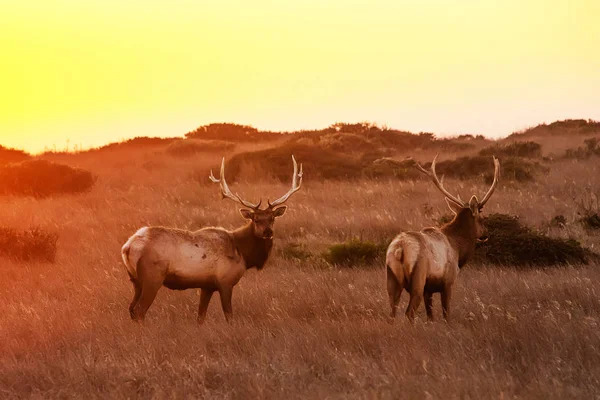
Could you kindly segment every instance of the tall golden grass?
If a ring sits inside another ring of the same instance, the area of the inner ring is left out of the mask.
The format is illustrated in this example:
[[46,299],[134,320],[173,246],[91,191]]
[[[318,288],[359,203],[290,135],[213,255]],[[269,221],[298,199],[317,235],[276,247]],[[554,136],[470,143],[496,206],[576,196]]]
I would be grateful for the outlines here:
[[[57,260],[54,264],[2,260],[0,286],[0,398],[19,398],[355,398],[596,398],[600,392],[600,266],[573,266],[522,271],[509,267],[467,266],[460,273],[453,297],[453,322],[441,323],[439,298],[434,298],[437,323],[426,324],[422,307],[415,327],[400,318],[389,322],[384,265],[341,270],[308,260],[289,260],[280,253],[285,246],[300,243],[313,254],[321,254],[330,244],[357,237],[380,242],[405,229],[416,229],[433,224],[447,211],[442,197],[428,181],[312,181],[311,165],[304,164],[304,187],[290,202],[288,212],[275,225],[275,251],[263,272],[249,271],[234,291],[234,323],[226,325],[216,296],[211,305],[205,326],[197,326],[195,316],[199,298],[196,290],[178,292],[161,289],[142,326],[130,321],[127,307],[133,292],[120,258],[120,247],[135,230],[144,225],[163,225],[191,229],[217,224],[231,229],[243,223],[234,204],[220,200],[217,188],[209,183],[205,172],[218,166],[221,154],[206,154],[181,159],[153,149],[123,149],[118,147],[100,152],[46,155],[48,159],[91,171],[99,178],[90,192],[75,196],[42,199],[1,197],[0,220],[4,226],[17,228],[38,227],[59,233]],[[548,175],[530,183],[501,185],[484,210],[518,215],[530,226],[548,230],[551,235],[576,237],[588,248],[598,251],[600,236],[579,226],[575,199],[599,187],[600,163],[591,159],[554,162]],[[251,183],[236,181],[232,188],[251,200],[281,195],[288,185],[266,177]],[[447,180],[446,185],[466,197],[486,191],[484,182]],[[545,228],[557,213],[566,216],[566,229]],[[418,152],[419,158],[427,162],[432,153]],[[236,151],[248,150],[242,144]]]

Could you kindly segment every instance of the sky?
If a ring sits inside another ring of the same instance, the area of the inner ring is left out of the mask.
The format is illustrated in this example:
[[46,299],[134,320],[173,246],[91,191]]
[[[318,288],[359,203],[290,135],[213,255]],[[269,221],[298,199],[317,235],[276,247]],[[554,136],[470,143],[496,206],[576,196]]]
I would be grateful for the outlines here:
[[499,137],[540,123],[569,118],[600,119],[600,0],[364,0],[310,0],[296,1],[252,0],[189,1],[117,0],[91,1],[69,0],[0,0],[0,144],[33,152],[77,146],[86,148],[137,136],[178,136],[210,122],[236,122],[268,130],[315,129],[337,122],[369,121],[403,130],[435,132],[440,135],[468,133]]

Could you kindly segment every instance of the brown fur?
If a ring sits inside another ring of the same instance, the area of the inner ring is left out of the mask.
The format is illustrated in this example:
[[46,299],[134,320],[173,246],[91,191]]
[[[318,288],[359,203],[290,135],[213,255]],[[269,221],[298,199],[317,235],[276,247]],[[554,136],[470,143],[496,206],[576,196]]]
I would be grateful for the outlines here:
[[435,157],[429,172],[417,164],[417,168],[432,178],[434,183],[446,197],[448,205],[455,215],[451,222],[439,228],[426,228],[419,232],[406,232],[399,235],[394,239],[388,248],[386,259],[387,287],[391,309],[391,318],[395,317],[401,293],[405,289],[411,294],[406,314],[411,323],[420,304],[424,299],[428,319],[433,321],[433,305],[432,294],[440,292],[444,319],[449,320],[450,303],[452,288],[459,271],[474,253],[477,240],[485,236],[486,232],[480,211],[492,194],[498,182],[499,172],[499,161],[494,157],[495,172],[494,181],[481,203],[475,196],[467,203],[452,195],[445,189],[435,173]]
[[[241,214],[250,216],[251,220],[245,225],[233,231],[211,227],[192,232],[173,228],[157,227],[145,228],[139,237],[137,232],[123,247],[122,254],[134,287],[134,297],[128,309],[133,320],[143,320],[161,285],[173,290],[183,290],[191,288],[201,288],[201,296],[198,314],[199,323],[203,321],[212,295],[216,290],[220,293],[222,308],[228,321],[232,315],[231,299],[233,289],[243,274],[238,265],[245,270],[251,268],[262,269],[269,258],[273,243],[272,230],[275,216],[283,215],[285,209],[245,211]],[[210,272],[187,275],[183,274],[173,264],[168,255],[176,254],[180,246],[184,246],[191,259],[198,260],[197,268],[210,270]],[[136,261],[134,274],[130,270],[132,250],[136,240],[141,241],[143,246],[139,251],[140,255]],[[220,266],[201,264],[213,261]]]

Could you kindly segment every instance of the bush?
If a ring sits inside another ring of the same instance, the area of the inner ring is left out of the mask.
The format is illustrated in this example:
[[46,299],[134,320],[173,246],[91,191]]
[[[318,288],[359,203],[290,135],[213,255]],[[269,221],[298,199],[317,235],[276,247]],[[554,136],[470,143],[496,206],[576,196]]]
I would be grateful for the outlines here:
[[306,175],[310,175],[311,180],[320,178],[337,180],[357,178],[361,176],[362,168],[361,164],[349,156],[335,152],[331,150],[313,146],[295,143],[289,143],[275,148],[252,152],[239,153],[226,162],[227,180],[233,181],[240,177],[243,168],[260,173],[254,178],[261,178],[263,173],[285,182],[290,182],[292,173],[292,165],[291,156],[294,155],[298,163],[303,163],[305,167],[304,171]]
[[122,148],[144,148],[161,146],[169,144],[176,141],[180,141],[183,139],[172,137],[168,138],[154,137],[136,137],[134,138],[115,143],[111,143],[107,145],[101,147],[97,149],[89,150],[90,151],[104,150]]
[[503,145],[501,144],[496,144],[480,150],[479,155],[484,156],[490,156],[494,155],[498,157],[510,157],[533,158],[539,158],[542,154],[542,149],[540,144],[532,141],[527,141],[523,142],[515,142]]
[[11,163],[19,162],[31,159],[31,156],[27,153],[21,150],[9,148],[0,145],[0,165],[3,165]]
[[587,135],[600,132],[600,121],[577,119],[566,119],[568,120],[556,121],[550,124],[542,124],[524,131],[511,134],[509,137],[536,137],[550,135]]
[[186,140],[175,141],[168,145],[165,151],[169,155],[181,157],[190,156],[200,153],[227,153],[233,151],[237,144],[229,142],[216,140],[208,141],[204,141],[192,139],[184,139]]
[[410,159],[406,159],[402,161],[398,161],[390,158],[381,158],[374,160],[371,164],[366,166],[363,171],[365,176],[371,178],[378,178],[391,177],[402,180],[417,179],[423,174],[416,169],[414,160]]
[[384,257],[387,246],[374,243],[370,241],[364,241],[357,239],[350,239],[352,240],[342,243],[335,244],[329,247],[328,251],[323,255],[326,261],[332,264],[337,265],[350,267],[362,264],[372,264]]
[[89,171],[43,160],[30,160],[15,164],[9,164],[0,168],[0,194],[7,195],[30,196],[41,198],[57,194],[66,194],[79,193],[87,191],[94,185],[96,178]]
[[584,140],[585,147],[579,147],[576,149],[567,149],[565,152],[565,158],[586,159],[594,155],[600,156],[600,138],[595,137]]
[[521,225],[517,217],[503,214],[492,214],[486,218],[486,224],[489,240],[477,249],[475,259],[484,263],[513,266],[545,266],[587,263],[591,252],[583,248],[580,243],[572,239],[567,240],[548,237]]
[[[494,173],[492,158],[489,156],[467,156],[458,158],[454,160],[448,160],[440,162],[436,165],[437,174],[458,179],[465,180],[471,179],[474,177],[483,177],[486,183],[491,184]],[[520,158],[512,157],[507,157],[500,160],[501,172],[502,179],[506,181],[525,182],[534,181],[534,175],[538,173],[547,172],[547,168],[536,162],[531,162]],[[431,163],[427,163],[424,168],[430,167]]]
[[187,133],[185,136],[190,139],[198,139],[221,140],[237,142],[260,141],[276,140],[282,137],[281,133],[262,131],[260,131],[251,126],[228,123],[212,123],[198,128],[193,131]]
[[54,233],[45,232],[38,228],[34,228],[26,231],[18,231],[14,228],[0,227],[0,254],[6,257],[22,261],[28,261],[33,260],[37,261],[54,262],[57,248],[58,234]]

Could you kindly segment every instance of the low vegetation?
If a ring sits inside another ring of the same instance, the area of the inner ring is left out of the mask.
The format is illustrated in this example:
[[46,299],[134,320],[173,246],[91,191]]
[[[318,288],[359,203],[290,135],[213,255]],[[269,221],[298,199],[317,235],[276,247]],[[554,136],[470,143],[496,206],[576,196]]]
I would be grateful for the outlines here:
[[184,139],[186,140],[175,141],[171,143],[166,147],[165,152],[170,155],[180,157],[194,156],[200,153],[213,153],[224,154],[229,153],[235,149],[236,144],[231,142],[215,140],[208,140]]
[[96,178],[93,174],[85,170],[44,160],[33,159],[19,163],[6,165],[0,168],[0,195],[30,196],[41,198],[55,195],[80,193],[88,191],[94,185]]
[[[421,229],[448,208],[427,179],[404,177],[410,173],[408,154],[424,164],[440,152],[440,159],[451,160],[464,156],[479,157],[479,150],[493,143],[473,136],[451,139],[474,146],[451,153],[431,134],[413,135],[364,124],[337,124],[327,132],[300,132],[302,142],[284,135],[273,141],[248,140],[237,144],[240,168],[230,190],[256,199],[281,193],[289,186],[291,154],[304,164],[304,187],[290,202],[285,216],[276,222],[274,249],[263,271],[248,270],[236,290],[233,323],[226,323],[217,296],[211,301],[205,326],[196,325],[199,297],[196,290],[178,291],[161,290],[143,326],[131,322],[128,310],[133,288],[120,258],[120,246],[142,225],[161,225],[193,230],[206,226],[238,227],[241,221],[237,206],[219,200],[218,186],[208,182],[208,170],[217,168],[220,153],[180,159],[165,152],[171,142],[129,144],[120,151],[81,152],[53,157],[52,161],[82,167],[102,177],[86,196],[51,196],[43,201],[28,197],[0,196],[0,225],[19,228],[0,235],[1,267],[0,295],[0,398],[286,398],[483,398],[595,398],[600,391],[600,335],[599,262],[584,249],[589,265],[581,264],[582,247],[573,241],[549,242],[528,226],[546,226],[554,215],[565,229],[547,229],[551,234],[575,239],[596,252],[600,247],[599,231],[582,228],[572,198],[581,198],[588,189],[600,194],[596,156],[550,163],[552,180],[543,178],[544,169],[532,171],[536,184],[514,184],[505,176],[484,212],[491,220],[490,240],[476,251],[482,256],[462,269],[452,294],[452,323],[441,322],[440,296],[433,295],[435,322],[426,324],[423,303],[413,327],[403,317],[390,322],[385,280],[384,253],[390,239],[400,231]],[[339,133],[366,137],[372,148],[347,152],[315,145],[311,137]],[[54,264],[30,257],[40,250],[18,251],[15,237],[40,237],[60,233],[38,242],[58,245]],[[553,134],[536,141],[555,154],[564,154],[566,138]],[[480,194],[482,175],[474,172],[456,190]],[[262,159],[254,153],[272,146],[275,159]],[[189,176],[200,169],[208,186],[201,186]],[[568,260],[548,256],[564,245]],[[336,266],[323,259],[334,247]],[[493,169],[490,155],[484,157],[483,171]],[[367,168],[374,165],[387,171],[367,175]],[[409,298],[403,293],[399,309],[405,310]],[[528,263],[534,257],[549,264]],[[38,234],[24,232],[39,225]],[[281,172],[281,182],[269,179]],[[519,157],[519,163],[538,161]],[[150,162],[159,167],[144,169]]]
[[586,159],[592,156],[600,156],[600,137],[595,137],[584,140],[584,147],[581,146],[575,149],[567,149],[565,152],[565,158],[582,159]]
[[0,255],[18,261],[31,261],[54,262],[56,257],[58,234],[45,231],[40,228],[34,228],[27,230],[18,230],[14,228],[4,227],[0,227]]
[[489,240],[477,249],[477,260],[482,263],[517,267],[530,266],[547,266],[587,264],[591,252],[582,247],[578,241],[573,239],[562,239],[549,237],[522,225],[518,217],[504,214],[492,214],[486,218]]
[[560,121],[556,121],[549,124],[541,124],[523,131],[514,133],[508,137],[510,138],[519,139],[529,137],[552,136],[587,135],[598,133],[600,133],[600,121],[595,121],[591,119],[586,120],[582,119],[567,119]]
[[30,155],[24,151],[16,149],[8,148],[0,145],[0,166],[5,165],[11,163],[15,163],[31,159],[31,155]]
[[368,265],[372,265],[376,263],[381,264],[383,260],[387,246],[383,244],[377,244],[373,242],[354,238],[348,241],[331,245],[328,250],[324,255],[326,261],[336,266],[351,267]]
[[[493,172],[490,172],[490,165],[493,165],[491,156],[486,156],[478,155],[460,157],[453,160],[447,160],[437,163],[437,168],[438,174],[462,180],[474,179],[480,177],[489,185],[493,179]],[[515,182],[529,182],[535,180],[536,175],[547,172],[549,170],[539,163],[516,157],[505,157],[500,159],[501,165],[501,175],[504,182],[510,181]],[[423,165],[427,168],[431,163]]]
[[517,141],[507,144],[496,144],[486,147],[478,152],[480,156],[491,156],[493,155],[500,158],[510,157],[533,158],[538,158],[542,156],[542,146],[538,143],[533,141],[515,142]]

